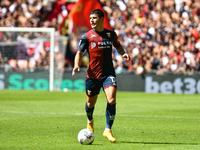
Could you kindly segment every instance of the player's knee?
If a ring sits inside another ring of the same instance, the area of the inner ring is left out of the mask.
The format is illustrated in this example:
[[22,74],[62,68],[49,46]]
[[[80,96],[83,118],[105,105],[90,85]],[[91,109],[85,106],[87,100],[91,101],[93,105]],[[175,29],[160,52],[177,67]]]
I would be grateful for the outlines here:
[[108,103],[113,104],[117,103],[116,102],[116,98],[112,98],[108,100]]
[[88,107],[91,108],[94,106],[94,103],[88,102],[87,103]]

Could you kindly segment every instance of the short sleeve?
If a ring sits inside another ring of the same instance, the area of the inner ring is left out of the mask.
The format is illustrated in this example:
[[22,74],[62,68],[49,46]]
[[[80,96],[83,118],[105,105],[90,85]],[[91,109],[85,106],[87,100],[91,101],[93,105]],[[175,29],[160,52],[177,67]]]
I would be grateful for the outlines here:
[[79,51],[84,52],[86,48],[87,50],[88,47],[88,40],[86,34],[84,34],[79,42],[78,49]]

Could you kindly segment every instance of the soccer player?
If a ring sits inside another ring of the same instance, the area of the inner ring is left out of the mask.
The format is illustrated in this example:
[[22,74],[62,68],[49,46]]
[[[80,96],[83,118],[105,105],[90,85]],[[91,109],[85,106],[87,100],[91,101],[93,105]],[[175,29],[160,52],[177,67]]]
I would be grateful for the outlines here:
[[96,9],[90,12],[90,22],[92,29],[83,35],[79,43],[79,47],[75,57],[74,63],[74,67],[72,73],[72,77],[76,71],[80,71],[80,66],[79,66],[83,52],[87,50],[89,57],[89,66],[87,70],[86,81],[85,80],[86,85],[86,89],[87,101],[85,107],[87,117],[88,121],[86,127],[94,132],[94,124],[93,113],[95,104],[101,87],[103,88],[107,99],[107,106],[105,114],[106,116],[106,125],[105,130],[102,135],[112,142],[117,142],[113,135],[111,129],[115,118],[116,110],[116,99],[117,85],[116,80],[115,71],[113,67],[112,56],[112,45],[115,47],[119,54],[121,54],[123,58],[131,59],[120,43],[116,34],[115,31],[109,30],[103,27],[104,13],[100,9]]

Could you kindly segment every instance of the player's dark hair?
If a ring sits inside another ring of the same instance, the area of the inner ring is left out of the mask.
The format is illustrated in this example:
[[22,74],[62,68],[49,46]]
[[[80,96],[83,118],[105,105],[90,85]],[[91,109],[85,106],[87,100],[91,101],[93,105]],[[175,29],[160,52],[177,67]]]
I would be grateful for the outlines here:
[[103,11],[99,9],[94,9],[96,10],[92,10],[90,14],[90,15],[95,14],[100,18],[104,17],[104,15]]

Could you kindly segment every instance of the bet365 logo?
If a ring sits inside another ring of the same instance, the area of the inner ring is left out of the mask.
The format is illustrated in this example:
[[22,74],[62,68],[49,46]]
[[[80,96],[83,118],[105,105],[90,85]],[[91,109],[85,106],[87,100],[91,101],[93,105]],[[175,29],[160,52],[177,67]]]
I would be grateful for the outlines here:
[[148,75],[145,79],[145,92],[148,93],[156,93],[160,92],[162,93],[171,94],[173,92],[177,94],[183,94],[181,93],[187,94],[191,94],[200,93],[200,80],[196,81],[194,78],[188,77],[181,79],[183,78],[175,78],[173,82],[169,81],[164,81],[160,83],[154,79],[154,81],[153,82],[153,77],[149,76]]

